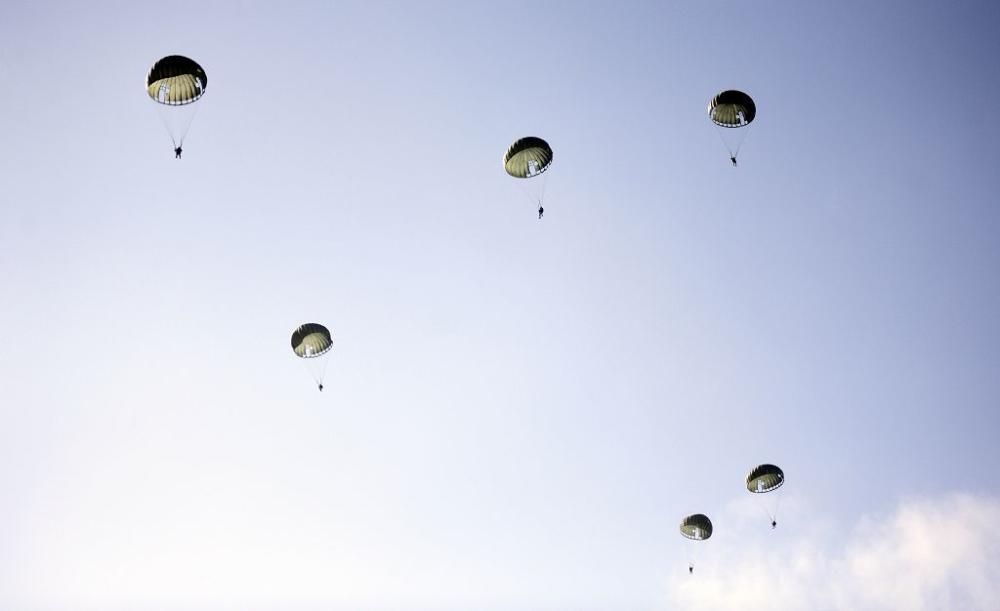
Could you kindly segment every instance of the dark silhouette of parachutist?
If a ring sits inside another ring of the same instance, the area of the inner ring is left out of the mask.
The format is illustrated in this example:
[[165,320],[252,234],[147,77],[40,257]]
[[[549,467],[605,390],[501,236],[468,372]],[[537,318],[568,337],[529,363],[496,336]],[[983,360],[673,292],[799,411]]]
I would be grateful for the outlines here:
[[539,220],[542,219],[544,212],[544,208],[540,205],[538,209],[538,218]]
[[771,525],[773,530],[774,529],[776,528],[776,521],[772,520]]
[[318,384],[318,390],[322,392],[324,387],[322,383]]
[[737,160],[735,156],[731,156],[731,158],[730,159],[734,167],[737,167]]
[[174,149],[176,159],[181,159],[182,151],[182,147],[179,146]]
[[694,567],[692,566],[694,565],[689,565],[689,574],[693,574]]

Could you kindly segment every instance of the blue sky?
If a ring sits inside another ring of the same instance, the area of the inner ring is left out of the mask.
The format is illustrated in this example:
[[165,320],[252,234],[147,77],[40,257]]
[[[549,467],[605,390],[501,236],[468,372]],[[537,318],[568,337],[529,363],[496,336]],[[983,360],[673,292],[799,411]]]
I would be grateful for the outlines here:
[[[839,3],[835,5],[708,3],[291,3],[210,3],[5,3],[0,10],[0,70],[10,87],[0,99],[0,326],[0,607],[23,609],[462,609],[997,608],[1000,592],[986,577],[1000,569],[1000,539],[982,526],[998,519],[1000,347],[996,149],[1000,134],[988,111],[1000,92],[994,75],[1000,7],[989,3]],[[196,58],[210,78],[180,162],[141,84],[151,63],[169,53]],[[526,134],[547,138],[554,150],[543,221],[499,163],[508,144]],[[704,112],[709,97],[730,87],[751,93],[759,109],[735,170]],[[287,347],[291,330],[307,320],[328,325],[336,338],[322,395]],[[772,533],[741,485],[748,468],[763,461],[780,464],[787,472],[779,529]],[[691,512],[707,512],[717,524],[692,579],[676,523]],[[776,583],[761,596],[740,585]],[[917,554],[915,540],[941,553]]]

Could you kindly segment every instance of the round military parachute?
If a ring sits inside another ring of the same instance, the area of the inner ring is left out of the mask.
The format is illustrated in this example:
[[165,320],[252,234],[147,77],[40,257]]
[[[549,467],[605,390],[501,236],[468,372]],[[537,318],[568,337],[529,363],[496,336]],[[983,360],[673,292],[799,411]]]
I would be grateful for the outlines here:
[[737,128],[747,126],[754,120],[756,113],[755,103],[748,94],[736,90],[727,90],[718,94],[711,99],[708,106],[708,113],[711,120],[715,125],[727,128]]
[[705,540],[711,537],[713,529],[710,519],[705,514],[694,514],[686,517],[681,521],[679,529],[682,536],[689,539],[697,541]]
[[302,358],[315,358],[327,353],[332,347],[332,337],[328,329],[319,323],[306,323],[297,328],[293,333],[291,339],[291,346],[296,355]]
[[530,178],[540,175],[550,167],[553,159],[553,151],[546,141],[537,137],[524,137],[511,144],[503,158],[504,168],[509,175],[516,178]]
[[761,464],[750,471],[746,478],[746,482],[747,490],[753,493],[765,493],[773,491],[782,486],[784,482],[784,473],[778,466],[770,464]]
[[149,97],[158,103],[173,106],[185,105],[196,101],[204,95],[207,87],[207,76],[204,70],[198,63],[184,56],[174,55],[162,58],[151,67],[146,79],[146,86]]
[[333,345],[331,332],[324,326],[317,323],[307,323],[300,326],[291,334],[291,347],[296,356],[301,358],[320,391],[324,388],[323,384],[328,360],[326,356],[331,350]]

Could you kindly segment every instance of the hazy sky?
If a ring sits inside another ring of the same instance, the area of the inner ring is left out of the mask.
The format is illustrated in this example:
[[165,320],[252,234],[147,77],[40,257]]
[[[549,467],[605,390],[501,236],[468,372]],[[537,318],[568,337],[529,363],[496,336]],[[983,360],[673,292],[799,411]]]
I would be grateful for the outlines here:
[[[1000,3],[554,3],[137,3],[4,2],[0,9],[0,414],[0,608],[45,611],[589,610],[1000,609],[1000,443],[1000,225],[997,121]],[[179,160],[142,84],[152,62],[171,53],[189,56],[205,67],[209,81]],[[500,163],[507,145],[527,134],[545,137],[555,150],[542,219]],[[759,110],[734,169],[704,110],[711,95],[731,87],[752,94]],[[291,330],[308,320],[325,323],[336,337],[323,394],[288,347]],[[761,462],[778,463],[787,475],[775,532],[742,484],[747,470]],[[696,551],[698,570],[690,576],[678,520],[695,511],[712,516],[716,534]]]

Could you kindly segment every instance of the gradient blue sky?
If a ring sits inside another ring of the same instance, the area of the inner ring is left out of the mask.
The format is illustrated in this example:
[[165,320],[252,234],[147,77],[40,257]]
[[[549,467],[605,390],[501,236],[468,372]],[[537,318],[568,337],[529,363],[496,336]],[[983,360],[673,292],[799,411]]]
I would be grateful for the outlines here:
[[[985,528],[1000,519],[1000,316],[997,101],[1000,5],[988,2],[708,3],[92,3],[5,2],[0,14],[0,305],[0,608],[189,611],[204,609],[753,609],[752,594],[729,600],[745,581],[782,584],[761,609],[996,609],[1000,588],[961,580],[1000,572],[1000,539]],[[186,54],[204,65],[210,81],[179,161],[141,83],[151,63],[168,54]],[[542,222],[499,162],[510,141],[527,134],[545,137],[555,150]],[[757,100],[758,114],[735,170],[704,112],[709,97],[725,88],[744,89]],[[331,327],[336,343],[322,395],[288,349],[288,336],[299,323],[316,320]],[[787,472],[779,529],[772,533],[741,487],[746,471],[758,462],[778,462]],[[715,517],[716,535],[699,553],[705,568],[690,578],[677,521],[695,510]],[[949,547],[959,571],[933,553],[925,575],[911,569],[913,540]],[[902,590],[876,591],[879,571],[888,569]],[[793,572],[804,549],[815,571]],[[836,595],[812,587],[813,582],[837,582]],[[941,542],[942,514],[955,520]]]

